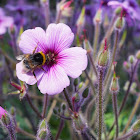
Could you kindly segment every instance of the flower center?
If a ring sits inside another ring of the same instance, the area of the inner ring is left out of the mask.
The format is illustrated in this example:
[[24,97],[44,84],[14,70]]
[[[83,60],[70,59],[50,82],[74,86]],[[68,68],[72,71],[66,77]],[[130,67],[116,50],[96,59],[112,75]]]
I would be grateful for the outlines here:
[[50,66],[51,66],[57,63],[57,60],[56,62],[57,58],[56,59],[57,55],[53,52],[49,51],[46,55],[46,64]]

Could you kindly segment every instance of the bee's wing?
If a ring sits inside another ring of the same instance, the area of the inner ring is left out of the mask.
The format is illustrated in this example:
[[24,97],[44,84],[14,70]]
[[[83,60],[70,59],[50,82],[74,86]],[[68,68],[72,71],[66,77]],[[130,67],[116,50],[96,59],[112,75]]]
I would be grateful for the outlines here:
[[25,55],[20,55],[15,57],[17,58],[15,59],[19,60],[23,60],[25,57]]

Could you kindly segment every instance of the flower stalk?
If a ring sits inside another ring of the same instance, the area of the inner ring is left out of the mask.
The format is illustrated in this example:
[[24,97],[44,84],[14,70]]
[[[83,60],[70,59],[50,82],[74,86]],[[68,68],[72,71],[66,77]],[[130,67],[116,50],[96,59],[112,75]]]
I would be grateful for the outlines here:
[[133,109],[130,116],[129,115],[129,119],[124,129],[122,134],[125,134],[134,116],[139,106],[140,102],[140,97],[139,95],[138,99],[137,99]]
[[101,140],[102,132],[103,127],[102,129],[103,115],[103,98],[102,94],[103,90],[103,70],[100,70],[99,75],[99,84],[98,82],[99,86],[99,90],[98,103],[98,108],[99,110],[98,115],[99,119],[98,130],[99,131],[98,134],[98,140]]
[[47,92],[44,96],[43,111],[42,114],[42,118],[45,118],[47,106],[48,96]]

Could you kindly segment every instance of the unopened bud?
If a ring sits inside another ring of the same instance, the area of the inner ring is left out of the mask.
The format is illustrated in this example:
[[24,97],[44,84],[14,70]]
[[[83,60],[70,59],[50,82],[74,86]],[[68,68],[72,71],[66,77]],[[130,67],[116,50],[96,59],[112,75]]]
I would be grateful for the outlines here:
[[77,86],[78,85],[78,81],[77,77],[74,81],[74,86]]
[[53,113],[56,114],[58,113],[56,109],[53,109]]
[[83,43],[84,45],[84,49],[88,50],[86,51],[90,53],[93,49],[92,48],[90,43],[86,38]]
[[79,86],[78,84],[78,89],[81,89],[82,88],[84,83],[82,82],[80,82]]
[[13,117],[16,113],[16,109],[13,107],[11,107],[10,109],[10,113]]
[[9,28],[9,30],[8,30],[10,35],[14,35],[16,31],[16,27],[13,23]]
[[78,19],[76,24],[78,25],[76,26],[83,26],[85,22],[85,7],[83,7],[80,15]]
[[111,82],[110,91],[113,93],[118,93],[119,89],[118,76],[117,78],[115,72]]
[[98,23],[96,22],[101,23],[102,21],[102,10],[103,9],[99,8],[96,13],[94,19],[94,24]]
[[128,60],[132,65],[135,61],[135,57],[132,55],[130,55],[128,59]]
[[64,102],[61,107],[63,109],[61,110],[66,110],[66,104]]
[[123,64],[123,66],[125,70],[129,70],[130,68],[130,62],[129,64],[126,60]]
[[140,49],[138,52],[137,50],[136,57],[139,61],[140,59]]
[[77,132],[78,131],[82,131],[86,128],[86,124],[83,120],[81,116],[82,115],[78,115],[77,117],[72,116],[73,120],[72,118],[74,126]]
[[115,27],[118,31],[119,30],[123,29],[125,21],[123,17],[119,17],[116,21]]
[[1,119],[2,123],[6,126],[10,124],[11,122],[9,114],[6,114],[2,116]]
[[72,100],[76,101],[74,102],[79,102],[80,98],[79,94],[77,93],[76,92],[72,98]]
[[47,135],[46,129],[41,129],[38,135],[38,137],[42,140],[46,140],[44,139],[48,136]]
[[132,129],[133,131],[137,133],[140,132],[140,120],[138,120],[133,124]]
[[87,88],[83,91],[82,96],[83,98],[87,98],[87,97],[89,93],[89,88]]
[[120,15],[122,10],[122,7],[118,7],[115,11],[116,16],[117,15]]
[[108,50],[106,41],[105,39],[105,44],[104,49],[100,54],[98,58],[98,65],[102,67],[106,67],[108,63],[109,57],[109,50]]
[[109,19],[107,14],[106,13],[105,17],[103,25],[104,25],[104,28],[107,28],[109,25]]

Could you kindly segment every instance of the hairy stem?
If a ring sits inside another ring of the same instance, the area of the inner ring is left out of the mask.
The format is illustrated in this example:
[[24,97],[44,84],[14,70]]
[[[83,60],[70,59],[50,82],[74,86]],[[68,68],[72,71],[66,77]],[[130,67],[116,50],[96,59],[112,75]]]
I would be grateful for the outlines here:
[[60,9],[57,14],[56,21],[56,23],[59,23],[61,18],[62,12]]
[[45,118],[47,106],[48,96],[48,94],[45,94],[44,97],[43,110],[42,114],[42,118]]
[[72,104],[68,94],[65,88],[63,91],[63,92],[68,104],[69,107],[72,111],[73,109]]
[[95,89],[92,81],[88,74],[87,70],[85,70],[85,74],[87,78],[88,79],[90,84],[93,91],[94,95],[96,95]]
[[121,137],[116,139],[117,140],[126,140],[132,136],[134,135],[134,133],[132,129],[128,132],[128,133]]
[[98,115],[99,119],[98,130],[98,140],[101,140],[102,132],[102,128],[103,114],[103,99],[102,95],[103,87],[102,88],[103,84],[103,70],[100,70],[99,75],[99,86],[98,84],[99,88],[98,103],[98,112],[99,110]]
[[[139,63],[139,60],[137,60],[137,61],[131,74],[131,75],[128,87],[122,102],[121,106],[119,110],[118,115],[119,116],[124,107],[127,100],[128,95],[132,84],[135,72]],[[114,122],[109,131],[108,137],[110,134],[110,133],[114,127],[115,123]]]
[[61,120],[58,131],[56,135],[55,140],[59,140],[58,139],[61,133],[64,126],[64,120],[62,118]]
[[140,102],[140,95],[136,101],[135,105],[132,111],[128,121],[124,129],[122,134],[125,134],[133,118],[133,117],[135,114],[139,106]]
[[112,98],[113,102],[113,106],[115,117],[116,131],[116,139],[118,137],[119,129],[118,122],[118,118],[117,105],[117,94],[115,93],[113,93]]
[[26,94],[26,97],[29,104],[33,110],[37,115],[38,117],[42,119],[42,117],[38,110],[37,109],[33,104],[31,101],[31,100],[28,94]]
[[35,138],[37,137],[25,131],[18,127],[16,129],[17,132],[27,136],[33,139],[37,139]]
[[95,64],[94,63],[92,57],[90,53],[88,53],[88,56],[92,66],[95,73],[96,77],[98,76]]
[[112,65],[115,59],[117,47],[118,46],[119,32],[120,31],[116,30],[115,40],[113,49],[113,53],[111,61],[107,74],[105,78],[105,83],[107,83],[107,81],[109,77],[109,76],[111,73]]
[[50,22],[50,13],[49,4],[49,0],[47,0],[47,2],[45,6],[45,16],[46,26],[47,28]]

